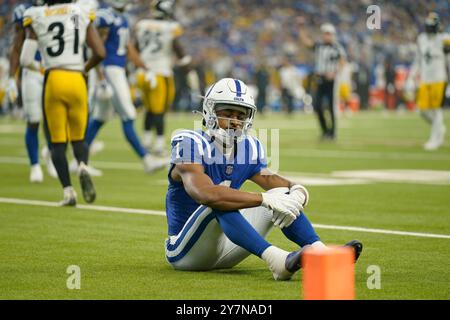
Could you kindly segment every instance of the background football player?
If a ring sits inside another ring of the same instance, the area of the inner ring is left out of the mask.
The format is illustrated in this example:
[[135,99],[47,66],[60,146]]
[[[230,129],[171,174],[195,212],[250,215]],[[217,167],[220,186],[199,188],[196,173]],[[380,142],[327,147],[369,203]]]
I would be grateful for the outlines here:
[[[319,238],[303,211],[307,204],[309,196],[306,188],[268,171],[264,148],[257,139],[247,134],[252,124],[256,110],[256,106],[247,86],[240,80],[225,78],[214,84],[207,93],[203,105],[203,115],[206,131],[183,130],[172,138],[172,163],[168,174],[169,184],[166,200],[166,209],[169,237],[166,241],[166,259],[177,270],[207,270],[233,267],[251,254],[258,256],[267,263],[276,280],[288,280],[301,266],[301,250],[290,253],[271,244],[264,239],[274,226],[278,226],[287,238],[300,246],[326,247]],[[252,181],[268,192],[261,193],[246,192],[238,190],[246,180]],[[354,248],[356,260],[362,249],[362,244],[354,239],[346,245]]]
[[442,108],[446,85],[449,81],[450,73],[450,34],[440,32],[440,21],[439,16],[433,12],[427,16],[425,23],[425,32],[418,35],[417,42],[417,51],[416,56],[406,83],[406,90],[410,92],[414,90],[415,82],[418,75],[420,80],[416,96],[416,102],[422,116],[431,126],[431,133],[429,139],[424,145],[424,149],[429,150],[433,150],[437,149],[443,144],[446,130],[444,123]]
[[[156,153],[161,155],[164,151],[165,142],[164,135],[164,115],[167,110],[172,104],[175,93],[175,88],[173,76],[173,66],[174,55],[178,59],[176,64],[188,71],[192,58],[185,53],[177,38],[181,36],[183,32],[181,25],[177,22],[172,20],[174,13],[174,0],[162,0],[160,1],[153,1],[149,17],[137,21],[135,34],[136,34],[138,47],[142,59],[145,63],[147,67],[156,73],[156,82],[153,83],[146,78],[144,73],[138,73],[137,80],[137,86],[141,91],[144,105],[146,109],[146,113],[144,127],[145,131],[143,140],[144,146],[150,148]],[[151,129],[156,128],[156,139],[153,146]]]
[[134,127],[134,121],[136,117],[136,110],[132,100],[126,73],[127,56],[133,61],[136,66],[143,69],[147,69],[130,40],[130,31],[128,18],[123,14],[128,1],[124,0],[111,0],[107,2],[112,6],[109,8],[102,8],[97,11],[96,25],[105,44],[106,54],[106,59],[102,62],[103,68],[98,67],[98,77],[100,82],[97,88],[97,92],[92,117],[89,122],[86,140],[89,147],[94,140],[100,129],[108,118],[112,107],[121,118],[123,131],[128,142],[143,162],[145,171],[150,173],[167,165],[167,161],[153,156],[142,146],[136,133]]
[[[21,94],[24,113],[27,123],[25,135],[25,143],[31,167],[30,172],[30,182],[42,182],[44,177],[39,162],[39,124],[42,118],[42,108],[41,104],[42,98],[42,88],[44,76],[41,72],[41,57],[39,52],[37,52],[33,62],[29,67],[22,68],[20,77],[21,81]],[[14,9],[13,16],[13,21],[15,25],[15,35],[10,55],[10,66],[9,70],[8,95],[13,104],[16,100],[19,94],[16,79],[19,68],[19,59],[23,44],[25,40],[25,30],[23,26],[23,15],[26,10],[34,5],[41,5],[45,2],[42,0],[36,0],[19,5]],[[56,178],[57,174],[52,162],[50,153],[47,146],[43,148],[42,154],[47,165],[47,170],[50,176]]]
[[[64,198],[60,205],[71,206],[76,205],[76,194],[71,184],[66,154],[67,143],[71,142],[74,153],[79,163],[79,169],[78,173],[85,201],[89,203],[95,201],[96,193],[91,178],[86,167],[88,160],[88,150],[84,137],[87,125],[88,111],[88,103],[87,88],[84,74],[97,65],[105,56],[105,50],[102,42],[93,24],[95,17],[94,11],[86,11],[82,7],[67,0],[47,0],[48,7],[31,7],[25,11],[23,23],[27,33],[20,58],[20,64],[26,67],[33,65],[36,52],[39,46],[46,71],[43,90],[43,107],[45,119],[45,125],[52,143],[51,151],[54,164],[64,191]],[[84,65],[83,48],[86,42],[92,50],[92,56]]]

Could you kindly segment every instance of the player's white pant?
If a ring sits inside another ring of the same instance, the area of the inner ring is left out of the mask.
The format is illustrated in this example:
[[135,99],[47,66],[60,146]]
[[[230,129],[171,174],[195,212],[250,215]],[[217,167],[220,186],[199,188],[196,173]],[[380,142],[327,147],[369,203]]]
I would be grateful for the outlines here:
[[[179,270],[202,271],[215,269],[230,268],[241,262],[251,254],[251,253],[240,247],[229,240],[223,232],[211,208],[202,205],[192,214],[178,235],[169,237],[165,242],[166,259],[175,269]],[[262,237],[266,237],[273,227],[272,214],[269,210],[263,207],[257,207],[253,208],[239,210],[243,216]],[[286,193],[289,188],[276,188],[268,192]]]
[[117,66],[106,66],[104,69],[105,77],[113,91],[113,96],[111,100],[101,100],[97,98],[93,112],[93,118],[97,120],[104,121],[108,120],[113,108],[123,121],[130,120],[134,120],[136,117],[136,110],[133,104],[130,91],[125,71],[125,69]]
[[96,103],[96,99],[95,96],[96,92],[96,88],[98,81],[97,73],[96,72],[95,68],[94,68],[89,71],[88,76],[87,87],[88,85],[88,99],[89,113],[90,115],[93,111],[94,107]]
[[21,87],[22,93],[22,97],[24,112],[27,122],[34,123],[39,123],[42,118],[42,95],[44,76],[39,72],[24,68],[22,72],[22,82]]

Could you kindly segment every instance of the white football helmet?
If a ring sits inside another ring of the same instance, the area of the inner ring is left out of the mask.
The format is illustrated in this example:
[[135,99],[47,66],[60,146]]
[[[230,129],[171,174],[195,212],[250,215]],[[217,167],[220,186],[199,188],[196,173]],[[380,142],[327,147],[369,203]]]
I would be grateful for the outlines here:
[[[230,78],[224,78],[212,85],[207,92],[203,102],[203,113],[204,123],[209,135],[218,139],[228,145],[234,141],[240,140],[244,138],[252,126],[255,114],[257,109],[253,98],[248,87],[243,81]],[[233,129],[229,127],[225,129],[219,127],[219,118],[215,112],[219,110],[230,109],[238,110],[245,112],[246,116],[245,120],[239,120],[228,118],[223,118],[230,121],[237,121],[241,122],[241,129]]]

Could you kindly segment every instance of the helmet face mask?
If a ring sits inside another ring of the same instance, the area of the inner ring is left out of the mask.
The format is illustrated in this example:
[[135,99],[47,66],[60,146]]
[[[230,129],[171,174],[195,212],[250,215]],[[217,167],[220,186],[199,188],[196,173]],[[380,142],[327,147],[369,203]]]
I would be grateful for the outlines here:
[[151,13],[154,18],[161,19],[173,18],[174,14],[174,0],[153,0],[151,4]]
[[224,78],[215,83],[208,91],[203,103],[203,111],[204,125],[210,135],[220,139],[223,143],[228,145],[235,141],[238,141],[245,138],[252,126],[254,117],[256,112],[256,108],[253,97],[250,93],[247,86],[243,82],[239,80],[228,78]]

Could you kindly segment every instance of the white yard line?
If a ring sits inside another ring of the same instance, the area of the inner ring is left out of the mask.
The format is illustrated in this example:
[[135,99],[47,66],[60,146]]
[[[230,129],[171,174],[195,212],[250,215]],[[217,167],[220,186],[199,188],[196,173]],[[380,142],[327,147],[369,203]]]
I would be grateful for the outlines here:
[[[341,226],[317,224],[313,224],[314,227],[320,229],[327,229],[334,230],[351,231],[369,233],[387,234],[394,235],[418,237],[445,239],[450,239],[450,235],[434,234],[428,233],[410,232],[391,230],[346,226]],[[141,209],[126,208],[105,206],[89,205],[77,205],[77,209],[107,212],[113,212],[135,214],[166,216],[164,211]],[[54,202],[44,201],[9,198],[4,198],[0,197],[0,203],[23,205],[54,207],[58,207],[58,203]]]
[[303,149],[286,148],[281,151],[283,155],[302,158],[302,157],[309,158],[327,158],[350,159],[378,159],[401,160],[409,160],[414,161],[418,160],[435,161],[450,161],[450,155],[444,154],[418,153],[381,152],[371,151],[359,151],[341,150],[343,151],[331,150]]

